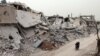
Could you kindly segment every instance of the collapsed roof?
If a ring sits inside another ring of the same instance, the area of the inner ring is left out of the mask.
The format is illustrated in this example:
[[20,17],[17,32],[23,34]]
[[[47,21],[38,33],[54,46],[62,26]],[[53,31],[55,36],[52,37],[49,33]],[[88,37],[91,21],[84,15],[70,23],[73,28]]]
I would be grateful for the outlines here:
[[17,11],[17,17],[16,18],[19,23],[24,27],[27,28],[25,27],[30,27],[35,25],[41,23],[41,14],[38,14],[29,12],[18,10]]
[[21,3],[18,3],[14,2],[16,3],[2,4],[0,6],[0,10],[1,8],[0,13],[0,23],[6,24],[17,23],[21,24],[22,26],[26,28],[26,27],[30,27],[35,25],[41,23],[41,17],[43,16],[41,12],[38,12],[34,11],[28,7]]

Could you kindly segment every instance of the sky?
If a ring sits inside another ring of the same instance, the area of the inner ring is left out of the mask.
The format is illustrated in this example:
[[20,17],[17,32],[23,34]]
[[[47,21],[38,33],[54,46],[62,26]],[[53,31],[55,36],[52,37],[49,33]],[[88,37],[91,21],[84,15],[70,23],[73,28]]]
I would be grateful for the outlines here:
[[100,0],[7,0],[7,2],[20,2],[24,3],[28,6],[32,8],[31,9],[45,13],[43,14],[47,16],[57,15],[57,14],[62,16],[67,17],[69,13],[70,15],[72,13],[73,16],[88,15],[92,15],[90,14],[95,15],[96,20],[100,20],[99,18],[100,18],[99,14],[100,16]]

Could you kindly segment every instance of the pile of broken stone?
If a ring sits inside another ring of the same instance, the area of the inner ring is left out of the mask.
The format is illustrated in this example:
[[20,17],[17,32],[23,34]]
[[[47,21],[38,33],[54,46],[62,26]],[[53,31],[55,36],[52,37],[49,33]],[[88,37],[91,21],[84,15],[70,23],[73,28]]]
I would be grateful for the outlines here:
[[[33,12],[21,10],[16,9],[17,17],[13,20],[17,20],[17,23],[13,24],[6,24],[8,23],[0,25],[0,52],[1,50],[0,54],[2,52],[8,51],[12,51],[16,53],[16,50],[20,52],[20,51],[24,50],[25,51],[33,51],[35,49],[49,50],[53,50],[57,49],[61,46],[64,45],[64,44],[76,39],[89,36],[91,32],[92,34],[93,32],[88,31],[89,26],[88,28],[86,23],[87,22],[79,17],[71,17],[69,16],[65,18],[61,16],[57,15],[51,16],[44,16],[43,13]],[[95,29],[91,29],[94,30],[95,32]],[[17,5],[20,6],[22,5]]]

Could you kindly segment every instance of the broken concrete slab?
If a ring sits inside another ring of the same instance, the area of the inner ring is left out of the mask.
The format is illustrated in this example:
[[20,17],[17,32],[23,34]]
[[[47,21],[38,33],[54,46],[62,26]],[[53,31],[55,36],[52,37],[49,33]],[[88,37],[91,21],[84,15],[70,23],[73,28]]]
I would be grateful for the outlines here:
[[40,47],[38,46],[44,41],[42,40],[39,40],[35,41],[35,43],[33,45],[34,48]]
[[[17,28],[13,26],[8,26],[10,25],[6,26],[0,26],[0,35],[4,36],[1,38],[8,40],[4,42],[6,43],[5,44],[9,45],[13,45],[11,44],[16,45],[12,47],[14,47],[13,50],[14,48],[17,49],[21,48],[17,46],[21,46],[18,44],[22,43],[20,41],[22,38],[20,34],[19,33]],[[2,46],[5,47],[7,45]]]
[[16,9],[14,7],[10,6],[7,6],[3,5],[5,6],[0,6],[0,24],[15,24],[19,22],[16,20]]
[[29,12],[18,10],[15,12],[17,13],[17,17],[16,18],[21,25],[26,28],[37,25],[37,24],[41,23],[41,14],[40,14]]

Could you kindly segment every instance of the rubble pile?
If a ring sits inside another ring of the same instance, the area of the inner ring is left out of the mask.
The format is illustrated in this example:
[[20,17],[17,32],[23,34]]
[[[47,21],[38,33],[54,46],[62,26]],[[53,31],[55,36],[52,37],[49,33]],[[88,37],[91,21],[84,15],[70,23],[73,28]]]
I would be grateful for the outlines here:
[[[18,3],[11,3],[7,4],[2,4],[0,5],[0,9],[2,9],[4,10],[0,10],[0,49],[5,51],[9,50],[10,51],[15,51],[15,55],[21,56],[23,55],[19,55],[23,53],[28,53],[27,56],[28,56],[29,52],[32,53],[30,52],[35,52],[35,51],[37,48],[40,52],[41,48],[43,50],[53,50],[58,48],[63,45],[67,42],[69,42],[75,39],[89,36],[91,33],[96,32],[95,30],[95,26],[94,19],[92,15],[88,16],[72,17],[71,18],[68,14],[68,17],[64,18],[65,17],[57,15],[51,16],[46,16],[42,14],[44,13],[40,12],[37,12],[32,10],[28,7],[23,5],[24,4]],[[16,51],[19,52],[21,53],[16,53]],[[88,19],[88,20],[85,19],[89,18]],[[2,51],[0,52],[1,54],[2,52]],[[5,9],[3,8],[7,8]],[[24,54],[23,56],[25,56]]]

